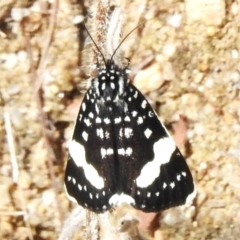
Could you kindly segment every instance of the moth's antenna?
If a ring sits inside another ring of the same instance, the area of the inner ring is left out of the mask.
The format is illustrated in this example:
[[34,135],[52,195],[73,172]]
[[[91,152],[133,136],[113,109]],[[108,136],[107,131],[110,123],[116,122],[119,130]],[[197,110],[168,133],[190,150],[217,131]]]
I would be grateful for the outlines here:
[[[93,38],[87,28],[85,24],[86,23],[83,23],[86,30],[88,34],[94,45],[101,55],[103,59],[105,66],[107,65],[106,62],[106,60],[103,54],[100,49],[95,42]],[[114,52],[115,54],[115,51]]]
[[145,21],[141,23],[131,30],[121,41],[118,46],[114,51],[111,57],[110,61],[112,62],[113,58],[117,51],[125,40],[127,39],[130,34],[132,34],[132,32],[133,32],[139,27],[144,24],[145,24],[146,21]]

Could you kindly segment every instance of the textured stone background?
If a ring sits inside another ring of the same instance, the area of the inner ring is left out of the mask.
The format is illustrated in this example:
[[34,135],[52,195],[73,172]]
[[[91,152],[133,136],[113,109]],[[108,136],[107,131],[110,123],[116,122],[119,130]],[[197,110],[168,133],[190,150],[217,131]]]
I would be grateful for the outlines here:
[[[240,0],[187,0],[183,1],[173,0],[121,0],[112,3],[123,7],[126,17],[124,36],[141,22],[147,20],[145,24],[130,35],[121,48],[130,61],[133,82],[148,98],[163,121],[172,131],[173,136],[185,155],[194,177],[197,188],[197,196],[192,206],[186,208],[182,207],[165,211],[160,216],[160,230],[165,239],[238,239],[240,235],[240,99],[239,31],[240,23]],[[59,0],[59,5],[54,8],[53,1],[33,0],[1,0],[0,6],[0,160],[0,239],[45,239],[57,239],[63,222],[72,207],[65,195],[63,187],[63,174],[67,158],[66,151],[67,140],[71,138],[74,122],[82,96],[78,90],[84,90],[81,86],[86,77],[83,70],[87,67],[88,56],[83,49],[85,35],[76,25],[83,20],[91,3],[66,0]]]

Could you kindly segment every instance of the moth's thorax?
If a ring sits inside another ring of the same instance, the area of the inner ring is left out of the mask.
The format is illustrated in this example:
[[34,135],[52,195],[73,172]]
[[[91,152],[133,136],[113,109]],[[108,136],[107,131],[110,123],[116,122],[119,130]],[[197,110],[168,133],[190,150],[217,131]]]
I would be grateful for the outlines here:
[[97,68],[97,75],[92,81],[92,86],[93,90],[96,94],[97,99],[98,98],[102,97],[100,98],[105,102],[113,102],[114,100],[123,98],[126,92],[125,89],[126,89],[128,84],[129,84],[128,75],[127,73],[128,69],[126,68],[121,68],[113,63],[114,62],[107,62],[106,66]]

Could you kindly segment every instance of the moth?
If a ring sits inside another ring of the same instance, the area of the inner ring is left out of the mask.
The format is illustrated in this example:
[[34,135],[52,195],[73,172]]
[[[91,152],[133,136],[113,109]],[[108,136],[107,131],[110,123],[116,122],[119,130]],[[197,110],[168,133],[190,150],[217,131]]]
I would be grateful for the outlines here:
[[95,212],[100,213],[122,204],[130,204],[135,208],[147,212],[158,212],[168,208],[184,204],[194,193],[194,185],[192,176],[184,158],[166,129],[149,103],[140,91],[130,83],[128,75],[129,67],[119,67],[112,58],[104,61],[103,66],[97,66],[97,75],[91,80],[91,84],[84,97],[77,117],[72,139],[69,144],[69,155],[65,175],[65,186],[69,197],[80,205]]

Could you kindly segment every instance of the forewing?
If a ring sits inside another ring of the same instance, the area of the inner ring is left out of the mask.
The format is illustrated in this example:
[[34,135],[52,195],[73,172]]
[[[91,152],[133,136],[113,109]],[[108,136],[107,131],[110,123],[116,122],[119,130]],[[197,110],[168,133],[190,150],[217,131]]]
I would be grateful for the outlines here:
[[134,206],[138,209],[148,212],[155,212],[186,203],[187,198],[194,190],[193,179],[185,160],[176,146],[173,140],[144,96],[133,86],[129,83],[124,100],[128,107],[128,111],[123,113],[122,119],[129,120],[124,122],[124,126],[122,130],[123,134],[118,143],[118,149],[125,149],[125,155],[118,155],[120,177],[124,187],[123,192],[132,197],[135,201]]
[[99,99],[98,101],[93,87],[90,87],[85,96],[81,105],[76,123],[72,140],[69,145],[69,158],[66,169],[65,178],[65,183],[68,195],[76,200],[79,204],[88,208],[96,212],[101,212],[110,208],[109,201],[109,197],[116,192],[117,184],[115,164],[114,150],[113,131],[110,122],[109,123],[111,114],[104,104],[99,105]]

